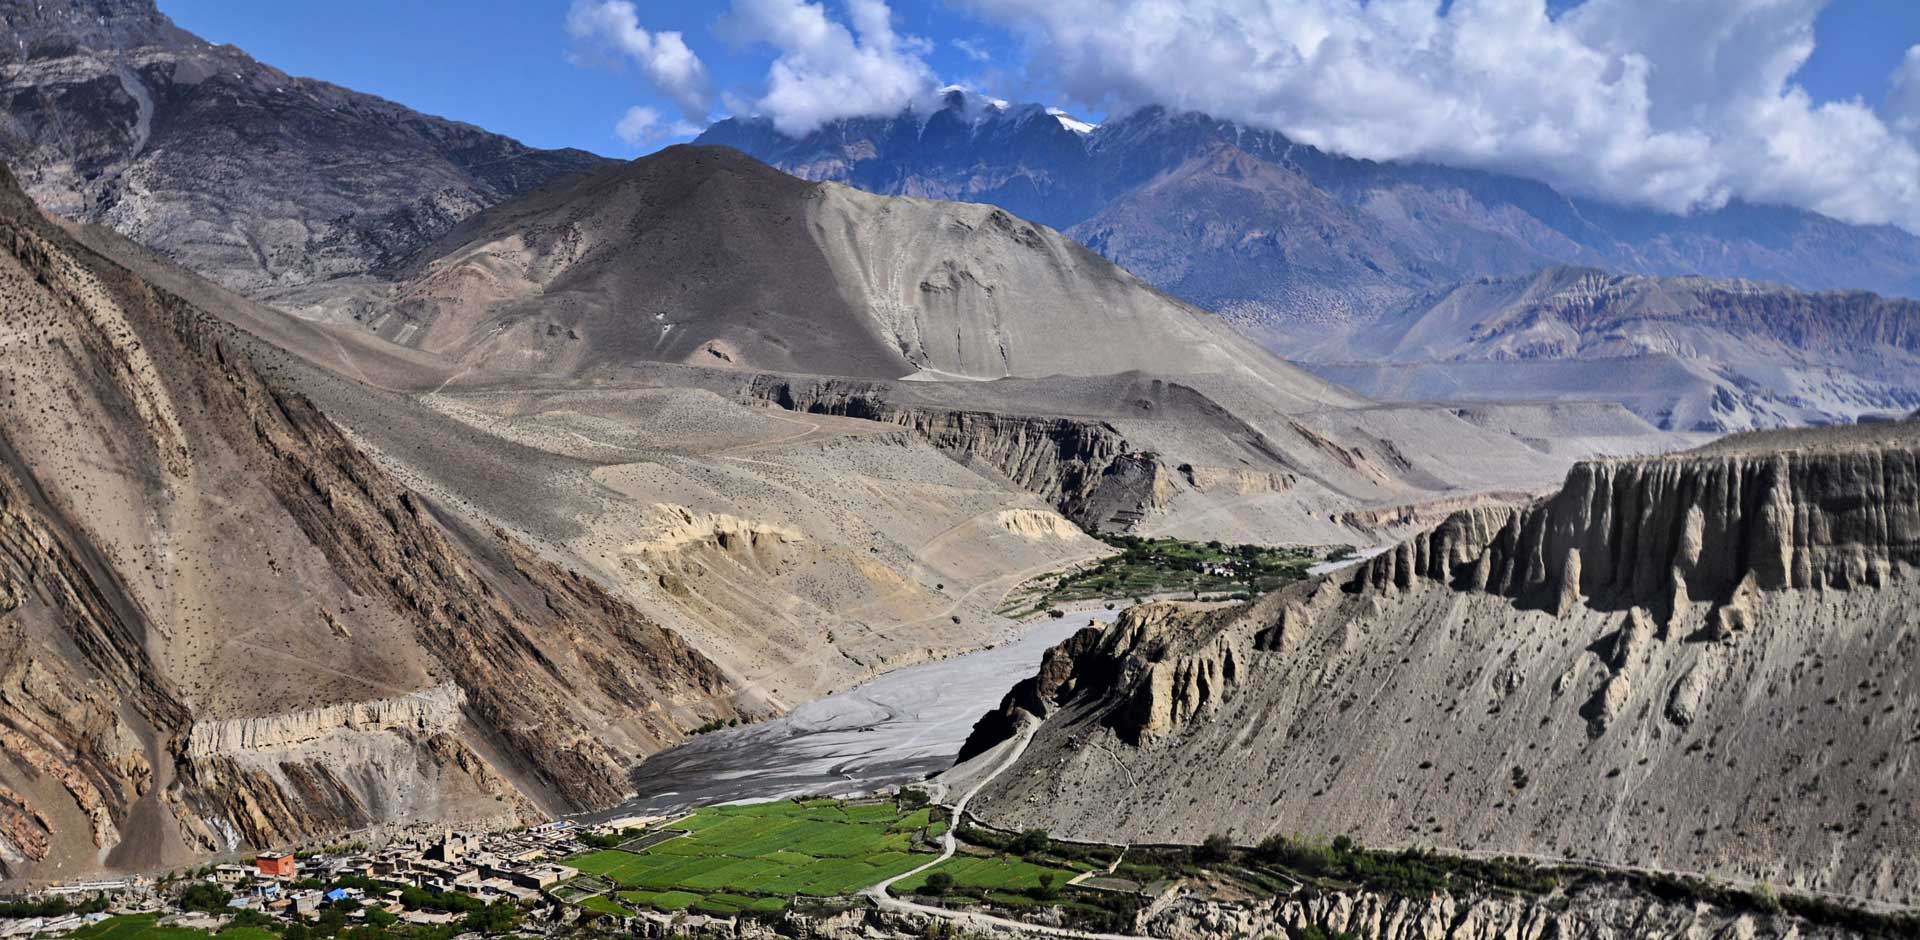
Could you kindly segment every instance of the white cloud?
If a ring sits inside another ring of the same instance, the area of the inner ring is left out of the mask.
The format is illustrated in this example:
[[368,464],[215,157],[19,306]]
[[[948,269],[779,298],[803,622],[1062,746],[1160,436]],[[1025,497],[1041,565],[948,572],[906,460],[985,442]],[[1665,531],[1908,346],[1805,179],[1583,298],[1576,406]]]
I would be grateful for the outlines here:
[[1572,191],[1676,210],[1716,206],[1733,197],[1803,206],[1856,222],[1895,222],[1920,231],[1920,150],[1894,128],[1920,125],[1920,66],[1911,55],[1883,118],[1859,101],[1816,104],[1791,78],[1813,49],[1813,23],[1825,0],[1590,0],[1555,18],[1542,0],[1455,0],[1446,16],[1433,0],[1205,0],[964,0],[979,12],[1012,27],[1027,39],[1030,70],[1082,105],[1111,112],[1156,103],[1278,129],[1302,141],[1351,155],[1377,159],[1416,158],[1523,173]]
[[1894,128],[1920,144],[1920,44],[1909,49],[1891,78],[1889,93],[1883,108],[1885,115]]
[[749,109],[768,116],[782,132],[799,136],[826,122],[844,117],[895,112],[926,93],[937,83],[923,57],[931,48],[925,40],[897,34],[892,27],[890,9],[883,0],[847,0],[846,9],[851,28],[831,18],[822,4],[800,0],[736,0],[721,24],[722,33],[737,42],[766,44],[776,52],[768,71],[764,93],[750,99]]
[[[574,0],[567,14],[566,27],[583,56],[596,56],[615,63],[633,62],[658,91],[673,101],[688,123],[707,120],[715,98],[708,70],[699,57],[687,46],[681,33],[671,31],[651,32],[640,26],[635,5],[627,0]],[[638,112],[652,109],[638,108],[630,110],[620,126],[625,127]]]
[[684,121],[668,121],[655,107],[635,106],[629,109],[615,127],[615,135],[629,145],[637,148],[651,145],[665,139],[692,137],[704,129],[699,125]]
[[988,63],[993,60],[993,56],[981,42],[962,37],[951,40],[950,44],[958,51],[973,61],[981,63]]

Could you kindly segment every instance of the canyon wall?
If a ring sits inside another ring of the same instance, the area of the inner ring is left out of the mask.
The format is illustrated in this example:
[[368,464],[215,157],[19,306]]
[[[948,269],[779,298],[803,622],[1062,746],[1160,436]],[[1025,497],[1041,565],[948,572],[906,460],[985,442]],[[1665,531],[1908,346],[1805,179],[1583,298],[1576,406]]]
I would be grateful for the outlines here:
[[998,826],[1039,826],[1080,838],[1194,841],[1216,831],[1250,843],[1267,834],[1349,835],[1363,844],[1498,852],[1663,869],[1897,903],[1920,901],[1920,785],[1908,770],[1920,756],[1920,680],[1911,666],[1920,651],[1920,586],[1912,575],[1920,497],[1920,432],[1908,424],[1793,437],[1741,439],[1677,457],[1579,464],[1557,494],[1525,507],[1475,507],[1346,572],[1289,587],[1229,612],[1167,606],[1135,610],[1102,635],[1074,638],[976,730],[975,752],[1003,737],[1021,710],[1048,717],[1021,764],[981,795],[975,811]]
[[1083,526],[1120,527],[1107,524],[1166,506],[1175,483],[1173,472],[1155,454],[1138,450],[1108,421],[1063,417],[1035,416],[921,406],[896,402],[883,385],[852,380],[826,379],[806,382],[761,375],[746,389],[746,396],[790,410],[871,420],[905,427],[964,465],[986,468],[1055,505],[1064,515]]

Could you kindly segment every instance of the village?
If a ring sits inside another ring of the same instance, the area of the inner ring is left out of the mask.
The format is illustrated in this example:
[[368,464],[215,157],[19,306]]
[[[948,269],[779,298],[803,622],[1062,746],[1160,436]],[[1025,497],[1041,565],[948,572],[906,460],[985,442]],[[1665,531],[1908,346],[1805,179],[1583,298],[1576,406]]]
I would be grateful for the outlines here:
[[140,916],[143,926],[226,935],[231,927],[251,925],[280,927],[332,919],[339,926],[404,924],[462,932],[496,933],[564,919],[565,907],[544,892],[580,873],[557,861],[580,853],[619,830],[613,825],[586,827],[564,820],[511,831],[473,832],[445,829],[436,834],[398,839],[374,849],[348,843],[313,852],[263,852],[245,861],[230,861],[165,876],[75,882],[49,886],[20,897],[0,901],[0,939],[91,935],[88,929],[128,915]]

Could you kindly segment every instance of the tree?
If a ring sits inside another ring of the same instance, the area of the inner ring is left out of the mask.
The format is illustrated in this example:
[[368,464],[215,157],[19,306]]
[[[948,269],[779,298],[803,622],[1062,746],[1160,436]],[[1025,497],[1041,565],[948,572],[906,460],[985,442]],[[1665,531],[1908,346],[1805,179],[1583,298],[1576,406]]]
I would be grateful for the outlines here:
[[1194,856],[1196,861],[1202,864],[1215,864],[1226,861],[1230,857],[1233,846],[1231,840],[1224,834],[1215,833],[1207,836],[1196,850]]
[[464,921],[464,929],[490,934],[506,933],[517,928],[520,922],[520,912],[512,902],[501,900],[469,912]]
[[943,871],[935,871],[928,876],[924,884],[925,893],[935,896],[944,896],[954,888],[954,879],[951,874]]
[[197,882],[182,892],[179,902],[183,909],[209,912],[219,912],[225,910],[232,898],[231,893],[216,884],[208,882]]
[[366,920],[369,925],[383,928],[392,926],[398,923],[399,918],[382,907],[373,907],[368,910]]
[[224,929],[229,929],[249,927],[265,927],[273,923],[273,919],[261,911],[249,909],[240,909],[233,914]]
[[1334,851],[1321,843],[1301,840],[1292,840],[1276,834],[1262,840],[1255,849],[1256,857],[1266,864],[1285,867],[1306,875],[1326,875],[1336,868]]
[[1047,851],[1051,844],[1049,833],[1045,829],[1031,828],[1021,833],[1012,846],[1014,852],[1021,855],[1034,855]]
[[1033,899],[1045,901],[1055,899],[1058,895],[1058,891],[1055,885],[1055,875],[1051,872],[1041,872],[1038,876],[1038,884],[1027,892]]

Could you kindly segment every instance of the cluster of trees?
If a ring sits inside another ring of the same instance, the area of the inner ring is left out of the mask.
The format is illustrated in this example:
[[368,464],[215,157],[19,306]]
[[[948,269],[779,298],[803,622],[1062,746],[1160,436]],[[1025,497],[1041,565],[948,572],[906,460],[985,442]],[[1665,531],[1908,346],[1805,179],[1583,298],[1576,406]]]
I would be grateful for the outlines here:
[[0,902],[0,918],[62,917],[71,914],[87,914],[103,912],[107,907],[107,899],[103,896],[92,897],[76,904],[64,895],[38,900],[27,900]]
[[215,883],[200,881],[190,885],[181,893],[178,903],[183,909],[207,912],[224,912],[232,898],[232,893]]
[[1276,835],[1267,837],[1243,855],[1226,836],[1217,834],[1208,836],[1191,854],[1196,865],[1216,865],[1236,860],[1282,869],[1309,877],[1338,879],[1374,889],[1412,895],[1424,894],[1465,883],[1478,886],[1503,888],[1537,894],[1552,891],[1559,883],[1553,874],[1521,859],[1474,859],[1411,849],[1390,853],[1367,851],[1342,834],[1329,842]]
[[582,834],[579,838],[587,847],[604,849],[618,847],[633,838],[626,834],[623,829],[609,834],[602,834],[590,832]]

